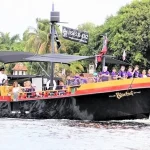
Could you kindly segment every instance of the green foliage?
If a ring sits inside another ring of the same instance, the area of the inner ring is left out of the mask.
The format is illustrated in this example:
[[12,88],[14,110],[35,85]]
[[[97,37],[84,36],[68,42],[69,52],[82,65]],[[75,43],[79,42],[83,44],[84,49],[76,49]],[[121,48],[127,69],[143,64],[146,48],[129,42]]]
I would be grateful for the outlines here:
[[41,54],[43,54],[49,52],[50,52],[50,45],[49,30],[50,32],[49,25],[49,20],[45,20],[37,19],[36,18],[37,28],[30,27],[24,32],[23,36],[23,40],[25,43],[25,51]]
[[64,65],[60,65],[59,70],[60,68],[60,71],[63,69],[67,70],[66,71],[67,76],[69,74],[71,74],[80,73],[84,71],[84,67],[83,66],[80,62],[76,61],[78,62],[74,62],[69,65],[71,66],[67,65],[62,64]]
[[[150,59],[150,4],[150,0],[134,0],[132,3],[125,6],[120,9],[115,16],[111,16],[107,17],[105,23],[99,26],[95,26],[94,24],[89,22],[79,25],[78,28],[80,30],[89,32],[89,41],[87,45],[75,42],[70,41],[62,38],[61,36],[61,32],[58,26],[56,26],[57,33],[58,33],[61,44],[61,47],[58,51],[55,44],[55,53],[65,53],[73,55],[87,55],[91,56],[99,53],[102,48],[102,37],[106,32],[108,35],[108,54],[113,55],[121,59],[123,51],[126,50],[127,56],[127,60],[134,65],[136,64],[149,67]],[[24,32],[22,41],[19,36],[14,34],[11,38],[9,33],[0,32],[0,50],[7,50],[24,51],[42,54],[51,52],[50,29],[49,20],[45,19],[36,19],[37,28],[30,27]],[[57,65],[59,69],[65,68],[67,72],[75,73],[86,72],[89,64],[92,61],[83,61],[79,62],[72,63],[70,67],[66,65]],[[32,73],[36,74],[40,70],[36,63],[32,63],[32,65],[28,63],[29,72],[32,67]],[[49,66],[46,66],[45,63],[41,63],[42,67],[47,70]]]
[[23,50],[24,47],[21,43],[21,41],[19,35],[15,35],[11,37],[10,38],[10,33],[6,33],[0,32],[0,50],[16,50],[17,49],[18,51],[20,47],[21,49],[20,50]]
[[[22,42],[19,36],[20,35],[15,35],[11,37],[10,34],[11,33],[6,33],[0,32],[0,50],[1,50],[5,51],[3,50],[18,51],[23,51],[24,47],[24,45],[23,40]],[[14,66],[14,64],[7,64],[6,68],[6,72],[9,74],[11,73],[12,69]]]
[[[137,0],[135,1],[134,1],[130,4],[121,8],[118,12],[116,16],[111,16],[107,18],[105,23],[97,28],[97,34],[98,32],[96,39],[99,40],[101,34],[108,33],[109,43],[109,48],[108,53],[120,57],[125,49],[127,53],[127,59],[133,64],[137,64],[144,65],[144,66],[148,65],[147,62],[150,58],[150,47],[150,0]],[[98,42],[98,46],[102,45]]]

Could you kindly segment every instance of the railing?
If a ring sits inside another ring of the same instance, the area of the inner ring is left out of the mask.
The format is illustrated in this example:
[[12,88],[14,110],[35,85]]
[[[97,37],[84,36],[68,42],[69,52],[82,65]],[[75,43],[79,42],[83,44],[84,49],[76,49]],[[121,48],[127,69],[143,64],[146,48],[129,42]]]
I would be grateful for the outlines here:
[[[5,87],[7,86],[0,86],[1,89],[0,90],[1,94],[0,99],[0,101],[16,101],[20,100],[40,98],[44,97],[44,98],[48,97],[52,97],[56,96],[54,97],[60,96],[74,94],[76,91],[77,87],[79,87],[79,85],[75,85],[77,86],[67,86],[67,88],[65,89],[51,90],[47,90],[46,87],[43,87],[44,90],[40,91],[41,90],[37,91],[30,91],[28,92],[20,90],[20,91],[13,93],[12,90],[12,86],[8,87],[10,86]],[[54,86],[49,87],[51,88]],[[23,89],[25,89],[24,87]],[[3,92],[2,90],[3,88]],[[6,90],[7,88],[7,92]]]
[[42,97],[56,96],[65,95],[67,94],[67,89],[64,89],[60,90],[51,90],[39,91],[25,92],[20,92],[18,93],[19,97],[19,99],[29,98]]
[[[58,96],[74,94],[76,93],[78,87],[79,89],[80,85],[73,85],[67,86],[69,85],[65,85],[63,86],[67,88],[66,89],[52,90],[47,90],[47,87],[45,86],[43,86],[41,91],[39,91],[41,90],[37,91],[23,92],[25,91],[18,92],[17,100],[22,99],[27,99],[34,98],[47,97]],[[11,86],[0,86],[0,101],[10,101],[14,99],[12,91],[11,91],[13,87]],[[88,77],[87,80],[88,78],[88,83],[95,83],[100,82],[98,76],[96,81],[94,78],[95,77]],[[50,89],[54,87],[52,86],[48,87],[50,88]],[[26,88],[21,88],[24,89]]]

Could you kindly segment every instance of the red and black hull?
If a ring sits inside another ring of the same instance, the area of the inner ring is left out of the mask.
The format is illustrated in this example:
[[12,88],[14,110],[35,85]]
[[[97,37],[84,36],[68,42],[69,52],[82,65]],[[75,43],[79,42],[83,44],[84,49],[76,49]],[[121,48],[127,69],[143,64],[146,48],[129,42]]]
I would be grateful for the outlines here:
[[34,99],[28,101],[6,102],[0,102],[0,117],[9,117],[33,119],[68,119],[87,120],[91,120],[98,121],[102,120],[123,119],[131,119],[146,118],[149,116],[150,110],[150,88],[138,88],[140,89],[118,91],[122,93],[121,98],[120,97],[116,95],[117,91],[114,92],[101,93],[97,94],[84,95],[74,96],[66,96],[54,98],[44,98],[40,100]]

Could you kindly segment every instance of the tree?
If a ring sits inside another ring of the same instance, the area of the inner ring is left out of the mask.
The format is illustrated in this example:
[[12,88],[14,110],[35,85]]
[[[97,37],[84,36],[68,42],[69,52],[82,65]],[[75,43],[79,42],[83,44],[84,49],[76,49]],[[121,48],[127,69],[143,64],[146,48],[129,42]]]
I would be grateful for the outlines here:
[[[85,44],[80,43],[66,40],[64,40],[64,44],[66,49],[66,53],[73,55],[73,54],[76,55],[85,55],[90,56],[95,54],[95,48],[94,50],[95,45],[94,38],[96,29],[95,31],[95,27],[96,28],[94,24],[90,22],[89,22],[79,25],[77,29],[81,31],[85,31],[89,33],[89,40],[87,45]],[[89,61],[81,61],[83,62],[73,63],[70,68],[71,70],[71,72],[86,72],[88,67]],[[75,64],[77,64],[81,67],[75,67],[78,65]]]
[[[45,19],[36,19],[37,27],[37,28],[30,27],[24,32],[23,39],[25,43],[25,51],[31,52],[37,54],[43,54],[50,53],[51,51],[51,45],[50,24],[49,20]],[[49,72],[50,66],[49,67],[48,63],[41,63],[42,67]],[[34,71],[32,72],[36,72],[39,67],[38,68],[37,63],[32,63],[33,67],[33,68],[37,68],[32,70]],[[55,53],[57,53],[57,46],[55,43]],[[59,34],[59,31],[57,27],[56,26],[56,30]]]
[[[127,54],[127,60],[133,64],[139,64],[142,66],[147,66],[150,59],[150,7],[150,0],[137,0],[121,8],[118,12],[116,16],[111,16],[106,19],[105,23],[97,28],[97,33],[98,33],[95,40],[100,41],[101,35],[105,33],[108,33],[109,45],[109,49],[108,54],[112,54],[118,57],[122,57],[123,50],[126,50]],[[97,47],[101,46],[101,42],[99,42],[98,44],[97,42]]]
[[37,27],[37,28],[30,27],[25,31],[23,35],[23,39],[25,43],[25,51],[33,52],[34,53],[43,54],[49,52],[50,52],[50,33],[49,35],[50,31],[49,20],[36,19]]
[[[20,38],[18,34],[15,35],[11,37],[10,34],[11,33],[6,33],[0,32],[0,50],[4,50],[19,51],[23,51],[24,47],[24,45]],[[6,70],[9,75],[11,71],[14,65],[15,64],[7,64]]]
[[[0,50],[16,50],[17,49],[17,45],[18,47],[21,43],[20,44],[21,41],[19,35],[17,34],[11,37],[10,38],[10,33],[6,33],[0,32]],[[22,46],[23,48],[23,45]]]

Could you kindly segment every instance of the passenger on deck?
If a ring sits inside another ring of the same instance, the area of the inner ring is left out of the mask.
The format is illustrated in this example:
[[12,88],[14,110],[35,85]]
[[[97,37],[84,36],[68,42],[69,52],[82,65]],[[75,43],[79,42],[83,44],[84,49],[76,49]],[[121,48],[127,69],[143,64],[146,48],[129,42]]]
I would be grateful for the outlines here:
[[0,70],[0,86],[5,84],[5,83],[7,80],[7,75],[3,72],[5,71],[4,67],[1,67]]
[[27,86],[23,88],[25,88],[25,92],[27,92],[27,96],[28,98],[33,97],[36,95],[35,90],[36,89],[32,86],[31,81],[26,81],[25,85]]
[[13,84],[12,92],[13,96],[13,101],[17,101],[18,97],[18,95],[21,90],[20,86],[19,86],[17,81],[16,80]]
[[93,79],[95,83],[99,82],[98,72],[97,74],[96,72],[92,75],[94,76]]
[[130,65],[127,72],[127,79],[133,78],[133,72],[132,71],[133,69]]
[[74,85],[80,85],[80,77],[78,73],[76,73],[76,75],[74,77]]
[[81,73],[80,76],[80,84],[86,84],[87,83],[87,79],[85,78],[83,73]]
[[118,78],[118,74],[115,68],[113,68],[111,74],[111,78],[112,80],[116,80]]
[[145,68],[142,72],[143,73],[139,76],[142,78],[147,78],[146,72]]
[[110,74],[108,70],[107,72],[107,66],[105,66],[104,65],[103,70],[104,71],[100,72],[99,76],[100,74],[100,78],[102,82],[107,81],[109,80]]
[[27,86],[26,81],[23,83],[24,88],[25,87]]
[[73,84],[74,79],[69,76],[67,76],[66,81],[66,85],[68,86],[72,86]]
[[21,89],[24,93],[26,90],[27,84],[26,83],[28,82],[24,81],[23,86],[22,88],[21,86]]
[[140,77],[139,67],[140,66],[136,65],[133,71],[133,77],[136,78]]
[[147,77],[150,77],[150,69],[148,69],[148,72]]
[[56,90],[63,89],[65,89],[65,86],[63,81],[62,80],[58,80],[56,88]]
[[9,86],[9,83],[7,79],[4,84],[4,86]]
[[126,78],[126,75],[125,66],[121,66],[120,71],[118,73],[118,79],[122,79]]
[[64,95],[66,91],[65,92],[66,86],[65,87],[64,83],[62,80],[58,80],[58,84],[57,85],[56,90],[58,90],[58,94],[60,95]]

